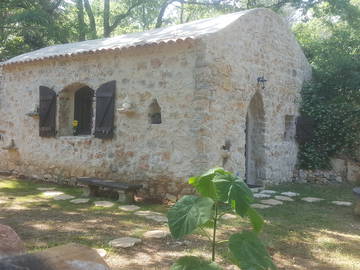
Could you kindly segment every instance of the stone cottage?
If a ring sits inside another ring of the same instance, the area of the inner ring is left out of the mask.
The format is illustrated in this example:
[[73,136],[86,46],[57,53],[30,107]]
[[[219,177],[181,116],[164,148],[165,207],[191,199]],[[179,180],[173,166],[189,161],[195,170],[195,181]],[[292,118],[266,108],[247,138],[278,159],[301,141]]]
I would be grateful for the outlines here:
[[143,193],[150,196],[162,196],[187,192],[186,178],[215,166],[222,166],[244,177],[249,184],[263,184],[270,182],[290,181],[296,161],[297,147],[294,137],[295,119],[298,113],[300,90],[304,81],[310,77],[310,67],[302,51],[284,20],[272,11],[263,8],[245,11],[144,32],[130,34],[109,38],[52,46],[18,56],[2,63],[0,91],[0,169],[31,177],[61,182],[73,181],[76,177],[87,176],[144,184]]

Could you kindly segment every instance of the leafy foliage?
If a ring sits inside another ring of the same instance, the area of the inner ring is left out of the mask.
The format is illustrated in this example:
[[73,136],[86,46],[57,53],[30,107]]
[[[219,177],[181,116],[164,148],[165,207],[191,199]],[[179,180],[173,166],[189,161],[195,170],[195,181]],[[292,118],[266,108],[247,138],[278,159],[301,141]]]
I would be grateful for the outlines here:
[[190,233],[199,226],[205,224],[212,216],[212,210],[214,202],[211,198],[205,197],[200,197],[188,195],[181,198],[173,208],[168,212],[169,226],[171,230],[172,235],[176,238],[180,238]]
[[296,25],[295,31],[313,68],[313,80],[303,87],[302,95],[301,114],[312,119],[315,124],[313,138],[309,141],[300,144],[299,166],[306,169],[319,169],[329,168],[329,158],[335,155],[343,155],[356,160],[356,152],[360,147],[360,29],[360,4],[352,4],[348,1],[332,1],[331,4],[317,5],[314,10],[315,17],[308,22]]
[[266,249],[259,239],[256,233],[249,231],[243,231],[243,232],[232,235],[229,240],[229,248],[236,261],[238,266],[242,269],[270,269],[272,270],[277,269],[268,253]]
[[[175,238],[180,238],[192,232],[197,228],[201,228],[210,224],[213,226],[213,237],[208,236],[212,243],[212,261],[215,261],[216,239],[216,231],[219,219],[223,213],[231,209],[241,216],[249,218],[253,229],[252,231],[246,231],[235,234],[230,238],[229,247],[234,259],[235,263],[244,270],[257,270],[276,269],[276,267],[272,262],[270,257],[258,236],[264,224],[264,221],[257,211],[250,206],[253,201],[252,192],[240,178],[221,168],[214,168],[201,175],[189,178],[189,183],[194,186],[201,196],[186,195],[178,201],[168,212],[169,227],[172,234]],[[209,263],[201,259],[194,257],[182,257],[175,263],[171,269],[220,269],[217,265]]]

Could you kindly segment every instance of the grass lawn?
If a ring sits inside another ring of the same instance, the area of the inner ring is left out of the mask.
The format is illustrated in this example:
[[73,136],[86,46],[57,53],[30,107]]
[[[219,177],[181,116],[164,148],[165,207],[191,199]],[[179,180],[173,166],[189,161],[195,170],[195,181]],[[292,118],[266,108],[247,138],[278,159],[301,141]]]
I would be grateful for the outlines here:
[[[83,244],[95,248],[103,248],[108,252],[105,259],[113,270],[120,269],[167,269],[178,257],[191,254],[209,257],[210,253],[206,237],[200,231],[180,242],[170,238],[155,240],[143,239],[143,242],[129,249],[113,249],[108,246],[108,241],[125,236],[141,237],[147,230],[166,229],[166,225],[137,216],[130,212],[125,212],[118,209],[119,203],[110,208],[94,207],[94,198],[87,203],[76,205],[66,201],[57,201],[45,196],[36,188],[43,187],[56,187],[57,190],[80,198],[81,190],[77,188],[58,186],[50,184],[3,178],[0,182],[0,223],[11,226],[22,238],[29,252],[72,242]],[[286,184],[270,188],[277,191],[291,191],[300,193],[302,197],[322,197],[325,201],[308,203],[296,198],[294,202],[286,202],[282,205],[258,211],[263,215],[266,223],[262,237],[279,269],[294,270],[310,269],[323,270],[360,270],[360,219],[353,216],[351,207],[333,205],[329,201],[354,201],[350,185],[335,185]],[[228,220],[221,220],[221,225],[218,235],[219,240],[227,239],[229,234],[250,226],[247,221],[237,218]],[[226,244],[220,244],[217,260],[225,269],[238,269],[230,267]],[[166,213],[168,206],[141,203],[141,210],[149,210]]]

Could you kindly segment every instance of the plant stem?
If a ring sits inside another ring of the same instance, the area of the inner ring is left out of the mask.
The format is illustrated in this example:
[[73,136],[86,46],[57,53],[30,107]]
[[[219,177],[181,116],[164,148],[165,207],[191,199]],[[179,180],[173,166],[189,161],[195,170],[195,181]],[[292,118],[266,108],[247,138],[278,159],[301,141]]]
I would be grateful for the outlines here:
[[217,226],[218,212],[218,206],[216,202],[215,204],[215,213],[214,220],[213,233],[212,250],[212,261],[215,261],[215,255],[216,239],[216,230]]

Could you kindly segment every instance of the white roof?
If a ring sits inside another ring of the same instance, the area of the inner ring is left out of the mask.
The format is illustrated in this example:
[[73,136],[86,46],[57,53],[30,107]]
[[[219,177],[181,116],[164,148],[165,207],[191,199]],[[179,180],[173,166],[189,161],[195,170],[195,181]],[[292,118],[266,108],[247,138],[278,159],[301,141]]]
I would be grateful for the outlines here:
[[214,18],[204,19],[187,23],[163,28],[156,29],[144,32],[138,33],[127,34],[119,36],[108,38],[71,43],[51,46],[17,56],[2,63],[4,65],[8,65],[16,63],[21,63],[58,57],[63,57],[89,53],[99,52],[113,50],[119,50],[127,48],[182,41],[190,39],[198,39],[206,35],[220,31],[237,20],[238,18],[251,10],[219,16]]

